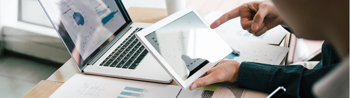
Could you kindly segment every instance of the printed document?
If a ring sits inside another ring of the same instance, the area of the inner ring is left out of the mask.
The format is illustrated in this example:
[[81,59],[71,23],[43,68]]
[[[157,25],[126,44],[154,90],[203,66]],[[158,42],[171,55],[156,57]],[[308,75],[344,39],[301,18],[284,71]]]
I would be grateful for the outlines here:
[[172,85],[161,84],[151,83],[136,81],[122,79],[112,78],[97,76],[77,74],[70,79],[66,82],[57,90],[49,97],[52,98],[175,98],[179,92],[181,88],[181,87],[176,86]]
[[245,61],[261,63],[277,65],[279,65],[287,54],[289,50],[289,48],[285,47],[269,45],[265,44],[249,42],[247,42],[236,40],[230,39],[232,40],[227,41],[227,44],[232,48],[236,50],[240,51],[240,55],[236,55],[232,53],[228,56],[227,55],[226,59],[232,59],[237,61],[241,63],[241,62]]

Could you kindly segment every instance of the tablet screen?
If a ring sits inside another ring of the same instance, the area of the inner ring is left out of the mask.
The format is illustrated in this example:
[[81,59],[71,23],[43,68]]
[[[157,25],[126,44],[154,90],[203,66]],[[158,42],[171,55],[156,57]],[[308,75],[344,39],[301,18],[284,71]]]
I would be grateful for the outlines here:
[[165,60],[173,69],[176,73],[184,81],[190,77],[199,70],[207,64],[217,62],[223,59],[227,55],[222,55],[227,53],[227,51],[220,51],[220,49],[225,49],[229,48],[220,38],[216,33],[203,23],[199,17],[193,12],[190,12],[160,28],[145,36],[146,38]]

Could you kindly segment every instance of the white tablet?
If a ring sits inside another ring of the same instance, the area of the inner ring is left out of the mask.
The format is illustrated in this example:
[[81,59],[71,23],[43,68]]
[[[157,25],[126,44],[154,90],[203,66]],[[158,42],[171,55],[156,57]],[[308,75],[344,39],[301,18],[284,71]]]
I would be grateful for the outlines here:
[[209,25],[208,25],[191,6],[185,9],[173,14],[142,30],[136,34],[137,37],[141,42],[147,49],[163,67],[173,78],[176,82],[184,88],[188,88],[194,81],[206,73],[210,69],[232,52],[232,50],[220,37],[214,30],[210,29]]

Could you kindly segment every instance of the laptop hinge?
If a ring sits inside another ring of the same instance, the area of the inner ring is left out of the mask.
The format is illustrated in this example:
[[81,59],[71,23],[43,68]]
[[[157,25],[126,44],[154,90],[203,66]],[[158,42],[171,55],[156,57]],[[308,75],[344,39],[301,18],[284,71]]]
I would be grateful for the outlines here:
[[[99,61],[100,57],[102,57],[116,42],[123,36],[132,28],[131,26],[132,22],[131,22],[120,32],[124,32],[123,33],[117,34],[115,38],[108,44],[107,45],[106,47],[101,50],[101,51],[96,54],[98,55],[95,55],[91,61],[86,64],[88,65],[92,65],[97,62],[98,59]],[[83,69],[85,69],[84,67]]]

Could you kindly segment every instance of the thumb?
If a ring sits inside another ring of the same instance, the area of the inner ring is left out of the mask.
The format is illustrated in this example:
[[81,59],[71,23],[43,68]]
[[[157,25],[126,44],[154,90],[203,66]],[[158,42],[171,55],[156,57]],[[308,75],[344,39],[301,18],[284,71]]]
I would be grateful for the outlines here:
[[266,5],[263,5],[259,7],[259,9],[255,15],[253,19],[252,25],[251,28],[254,32],[255,31],[259,29],[264,20],[264,19],[268,13],[269,12],[268,9]]
[[208,75],[198,79],[194,82],[192,84],[190,87],[190,90],[196,89],[196,88],[204,86],[215,83],[220,82],[218,81],[217,80],[214,76],[213,74],[210,74]]

